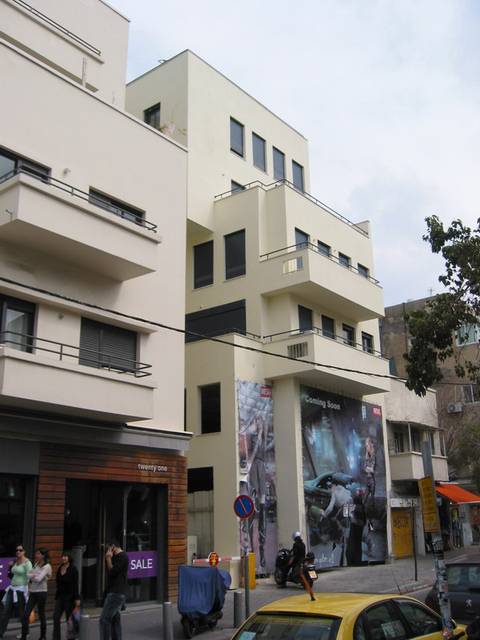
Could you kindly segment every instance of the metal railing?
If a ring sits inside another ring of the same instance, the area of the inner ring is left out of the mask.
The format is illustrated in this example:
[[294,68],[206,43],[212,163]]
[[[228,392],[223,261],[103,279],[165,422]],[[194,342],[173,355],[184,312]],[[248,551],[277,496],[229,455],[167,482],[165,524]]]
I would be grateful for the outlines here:
[[148,221],[141,216],[135,216],[132,212],[102,201],[98,198],[80,189],[53,177],[45,173],[37,172],[32,169],[20,166],[0,176],[0,184],[19,174],[24,174],[56,188],[64,192],[109,212],[127,221],[142,227],[156,234],[158,226]]
[[281,179],[271,183],[266,184],[260,181],[253,181],[242,186],[242,189],[233,189],[216,195],[215,199],[220,200],[229,196],[242,193],[246,190],[256,187],[262,188],[264,191],[268,191],[274,188],[284,185],[292,189],[301,196],[302,196],[314,204],[320,207],[326,212],[336,218],[362,235],[369,238],[369,234],[359,226],[351,221],[341,214],[312,195],[304,191],[300,190],[291,182],[285,179]]
[[376,357],[385,359],[382,353],[372,348],[365,348],[365,344],[355,342],[348,340],[345,336],[334,334],[327,330],[314,326],[308,329],[300,329],[300,328],[282,332],[275,333],[267,336],[263,336],[264,343],[271,343],[281,339],[292,337],[303,336],[313,334],[318,335],[325,338],[364,352]]
[[151,365],[107,353],[37,337],[38,336],[12,331],[2,331],[0,335],[0,344],[6,345],[18,350],[29,353],[44,352],[56,355],[60,361],[70,358],[83,365],[132,375],[136,377],[144,377],[152,375],[148,370]]
[[330,253],[328,254],[313,243],[307,242],[303,242],[298,244],[293,245],[260,255],[260,260],[265,261],[307,249],[324,257],[334,262],[343,268],[353,272],[379,286],[379,281],[371,276],[370,275],[366,275],[356,267],[351,264],[347,265],[341,262],[340,258]]
[[101,51],[86,41],[46,15],[22,0],[12,0],[13,2],[30,12],[38,18],[72,39],[76,42],[89,50],[99,56],[101,55]]
[[198,341],[212,337],[219,337],[230,334],[234,334],[252,339],[258,341],[262,341],[262,336],[255,334],[244,329],[232,328],[225,329],[219,329],[218,331],[210,332],[208,334],[197,334],[196,332],[186,329],[185,340],[188,343]]

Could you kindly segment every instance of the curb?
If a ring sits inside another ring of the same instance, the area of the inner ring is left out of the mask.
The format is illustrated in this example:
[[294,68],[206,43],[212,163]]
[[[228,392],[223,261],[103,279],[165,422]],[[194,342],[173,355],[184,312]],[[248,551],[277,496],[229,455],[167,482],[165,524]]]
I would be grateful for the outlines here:
[[[398,592],[402,595],[414,592],[425,589],[429,589],[433,586],[433,582],[414,582],[412,583],[407,583],[403,585],[398,586]],[[382,590],[377,593],[383,594],[392,593],[395,591],[391,590]]]

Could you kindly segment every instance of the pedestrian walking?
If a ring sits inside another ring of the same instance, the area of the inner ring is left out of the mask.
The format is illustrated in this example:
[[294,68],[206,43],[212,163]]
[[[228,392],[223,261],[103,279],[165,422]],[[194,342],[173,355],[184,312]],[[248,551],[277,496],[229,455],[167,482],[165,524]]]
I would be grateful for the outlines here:
[[4,606],[3,613],[0,620],[0,638],[2,638],[8,626],[9,621],[14,611],[16,605],[18,613],[21,620],[24,615],[28,591],[28,585],[29,579],[28,574],[32,569],[32,562],[27,558],[23,543],[16,546],[16,560],[9,563],[9,573],[10,583],[5,592],[2,602]]
[[34,557],[35,563],[32,569],[28,573],[29,580],[28,587],[28,599],[22,619],[22,631],[21,640],[26,640],[29,633],[29,620],[31,612],[37,607],[38,615],[40,622],[40,636],[39,640],[46,640],[46,633],[47,627],[45,611],[47,596],[47,584],[49,579],[52,575],[52,568],[49,562],[48,550],[44,548],[38,548],[35,552]]
[[56,578],[55,608],[53,615],[53,640],[61,640],[61,620],[63,613],[68,623],[74,609],[80,606],[79,583],[78,569],[74,565],[71,555],[64,551],[61,558],[61,563],[57,571]]
[[127,555],[116,540],[108,544],[105,556],[106,567],[108,573],[106,594],[102,611],[99,622],[100,640],[122,640],[121,619],[121,611],[125,605],[128,584],[127,580],[129,563]]

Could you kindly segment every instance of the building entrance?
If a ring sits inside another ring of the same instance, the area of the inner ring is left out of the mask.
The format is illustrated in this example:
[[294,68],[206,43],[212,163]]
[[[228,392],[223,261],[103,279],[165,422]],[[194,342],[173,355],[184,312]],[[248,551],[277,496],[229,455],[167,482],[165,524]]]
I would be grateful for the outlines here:
[[115,539],[129,555],[130,562],[128,602],[136,602],[157,599],[161,582],[162,568],[159,561],[159,544],[166,536],[166,531],[158,515],[165,511],[166,499],[162,486],[145,484],[113,483],[79,480],[67,480],[66,491],[64,534],[64,546],[71,551],[80,572],[81,592],[84,600],[100,604],[106,587],[106,573],[104,557],[107,544]]

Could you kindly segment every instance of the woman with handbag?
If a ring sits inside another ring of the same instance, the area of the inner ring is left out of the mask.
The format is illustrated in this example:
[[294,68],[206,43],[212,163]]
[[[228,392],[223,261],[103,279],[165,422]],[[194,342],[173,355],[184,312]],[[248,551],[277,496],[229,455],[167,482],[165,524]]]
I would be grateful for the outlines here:
[[79,577],[77,568],[74,565],[71,555],[64,551],[61,558],[61,563],[57,571],[56,578],[56,583],[55,606],[53,617],[53,640],[61,640],[61,627],[60,629],[62,615],[65,613],[67,624],[72,615],[72,612],[80,606],[79,585]]
[[16,604],[17,605],[19,618],[22,619],[25,610],[28,591],[28,585],[29,579],[28,574],[32,569],[32,564],[25,554],[25,549],[23,545],[19,544],[16,548],[16,561],[10,563],[8,575],[11,581],[9,586],[6,590],[2,601],[4,606],[3,614],[0,620],[0,639],[2,638],[6,630]]
[[49,563],[48,550],[44,548],[38,548],[35,552],[35,563],[32,570],[28,574],[29,578],[28,595],[28,599],[22,619],[22,631],[21,640],[26,640],[29,633],[29,621],[30,615],[36,606],[37,607],[40,624],[40,640],[46,640],[46,632],[47,628],[45,612],[45,608],[47,596],[47,583],[52,574],[52,568]]

